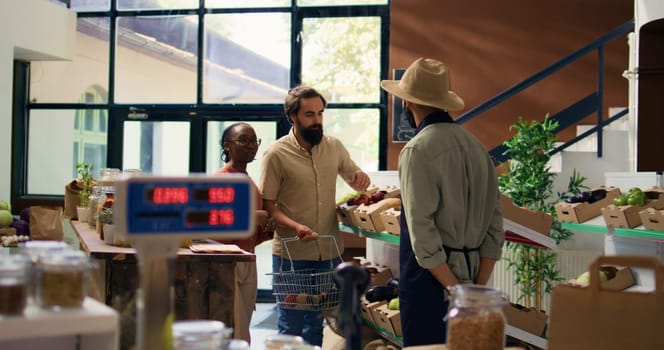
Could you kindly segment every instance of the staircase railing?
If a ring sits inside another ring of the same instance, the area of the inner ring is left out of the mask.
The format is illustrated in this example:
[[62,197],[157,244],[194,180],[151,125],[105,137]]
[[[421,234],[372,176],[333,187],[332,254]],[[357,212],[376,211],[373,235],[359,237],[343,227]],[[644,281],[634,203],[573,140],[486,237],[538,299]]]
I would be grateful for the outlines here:
[[[459,117],[456,122],[460,124],[467,122],[479,116],[483,113],[558,71],[588,54],[597,51],[597,90],[591,94],[579,100],[551,117],[559,123],[557,132],[575,124],[579,121],[593,113],[597,114],[597,123],[595,127],[554,149],[551,153],[557,153],[577,142],[590,134],[597,133],[597,156],[602,158],[602,132],[604,127],[614,121],[627,115],[627,109],[605,121],[603,113],[604,81],[604,46],[609,42],[634,30],[634,21],[630,20],[590,43],[558,61],[498,94],[485,102],[473,108]],[[509,157],[505,155],[506,147],[502,144],[489,151],[497,165],[505,162]]]

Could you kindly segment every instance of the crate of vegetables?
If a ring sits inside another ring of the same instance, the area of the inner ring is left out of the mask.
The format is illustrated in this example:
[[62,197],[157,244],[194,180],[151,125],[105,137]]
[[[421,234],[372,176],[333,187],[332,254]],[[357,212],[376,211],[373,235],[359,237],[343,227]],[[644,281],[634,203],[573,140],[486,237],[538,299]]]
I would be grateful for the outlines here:
[[588,191],[584,191],[581,195],[568,198],[564,201],[555,204],[555,208],[559,221],[564,222],[583,223],[602,214],[601,209],[611,204],[614,198],[620,195],[620,189],[616,187],[611,187],[601,186]]
[[659,188],[654,188],[644,191],[637,187],[632,187],[626,194],[622,194],[614,198],[611,204],[601,210],[603,216],[607,226],[612,227],[629,228],[633,228],[642,224],[642,219],[640,212],[650,208],[657,210],[664,209],[664,192]]

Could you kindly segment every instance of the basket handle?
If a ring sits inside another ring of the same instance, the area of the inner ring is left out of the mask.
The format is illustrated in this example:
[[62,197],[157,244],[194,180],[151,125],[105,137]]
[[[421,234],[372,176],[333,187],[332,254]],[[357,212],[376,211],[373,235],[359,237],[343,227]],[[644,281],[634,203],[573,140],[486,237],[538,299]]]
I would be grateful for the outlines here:
[[[291,272],[295,273],[294,272],[293,260],[287,244],[289,242],[297,241],[299,239],[295,237],[286,238],[282,239],[282,244],[288,256],[289,261],[291,262],[290,267]],[[335,237],[332,235],[319,235],[318,239],[324,238],[333,240],[333,245],[335,249],[336,247],[337,254],[340,260],[343,261],[340,250]],[[283,259],[281,259],[280,267],[279,271],[283,271]],[[331,267],[334,268],[334,264],[335,263],[331,262]],[[330,252],[332,252],[332,247],[330,247]]]

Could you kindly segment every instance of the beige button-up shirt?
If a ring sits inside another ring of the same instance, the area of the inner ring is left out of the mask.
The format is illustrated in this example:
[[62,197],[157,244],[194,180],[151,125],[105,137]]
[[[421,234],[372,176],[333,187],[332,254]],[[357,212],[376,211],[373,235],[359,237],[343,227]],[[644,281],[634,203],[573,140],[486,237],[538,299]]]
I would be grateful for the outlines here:
[[[339,230],[335,200],[337,175],[341,176],[345,181],[349,181],[355,172],[361,170],[352,160],[347,150],[338,139],[330,136],[324,136],[320,144],[313,147],[310,152],[299,145],[292,129],[289,133],[265,150],[260,183],[263,199],[274,200],[282,212],[295,221],[307,226],[321,235],[332,235],[336,240],[340,252],[343,252],[343,242]],[[273,254],[294,260],[328,260],[339,255],[331,239],[321,238],[315,241],[290,241],[286,244],[290,257],[286,253],[282,245],[282,239],[295,237],[296,233],[292,229],[279,226],[276,230],[273,242]]]

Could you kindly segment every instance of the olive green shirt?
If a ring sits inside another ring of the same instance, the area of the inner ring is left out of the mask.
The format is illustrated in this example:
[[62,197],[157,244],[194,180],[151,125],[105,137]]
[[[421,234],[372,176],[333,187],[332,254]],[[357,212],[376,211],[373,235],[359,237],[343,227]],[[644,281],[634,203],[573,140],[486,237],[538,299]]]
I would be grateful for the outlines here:
[[[504,240],[503,220],[499,205],[499,192],[495,167],[484,147],[473,135],[454,123],[434,123],[423,128],[400,152],[399,167],[401,193],[413,251],[419,265],[428,269],[447,262],[452,271],[461,282],[472,283],[479,268],[479,257],[500,259]],[[469,252],[471,268],[469,272],[463,252],[451,252],[449,260],[442,245],[454,248],[479,248],[478,252]]]
[[[292,129],[289,133],[265,150],[260,183],[263,199],[274,200],[282,212],[296,222],[307,226],[320,235],[331,235],[335,237],[339,250],[343,253],[343,239],[340,233],[336,210],[336,181],[339,174],[347,183],[354,173],[361,170],[351,159],[349,153],[339,140],[330,136],[324,136],[320,144],[313,147],[310,152],[299,145]],[[295,241],[286,243],[292,260],[326,260],[340,256],[330,239],[321,238],[313,241]],[[295,237],[296,233],[292,229],[280,226],[275,231],[273,243],[273,254],[286,258],[290,258],[282,249],[282,239]]]

